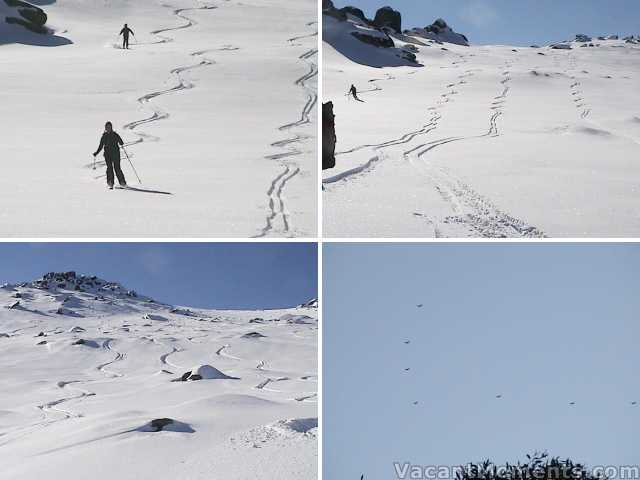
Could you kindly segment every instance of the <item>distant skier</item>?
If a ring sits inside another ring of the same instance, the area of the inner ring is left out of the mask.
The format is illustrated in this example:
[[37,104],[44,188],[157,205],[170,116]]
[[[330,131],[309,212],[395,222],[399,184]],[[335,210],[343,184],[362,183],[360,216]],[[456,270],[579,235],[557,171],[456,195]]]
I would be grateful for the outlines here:
[[110,189],[113,189],[114,185],[114,170],[121,187],[126,187],[127,185],[125,178],[120,166],[120,146],[124,144],[123,140],[121,138],[113,129],[112,122],[106,122],[104,134],[102,134],[98,150],[93,155],[95,158],[104,148],[104,156],[107,169],[106,173],[107,179],[107,183]]
[[129,49],[129,35],[131,34],[135,36],[134,32],[129,28],[127,24],[124,24],[124,26],[121,31],[119,35],[123,35],[123,49]]
[[355,100],[362,102],[364,101],[360,99],[359,99],[357,95],[357,91],[356,87],[352,84],[349,90],[348,95],[352,96]]

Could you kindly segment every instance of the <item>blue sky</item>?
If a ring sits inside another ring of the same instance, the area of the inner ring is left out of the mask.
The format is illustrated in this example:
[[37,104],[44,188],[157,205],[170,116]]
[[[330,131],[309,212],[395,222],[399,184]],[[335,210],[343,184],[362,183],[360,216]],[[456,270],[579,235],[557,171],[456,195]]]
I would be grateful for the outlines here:
[[317,296],[317,246],[312,243],[262,243],[255,243],[75,243],[0,243],[0,283],[9,282],[30,281],[49,271],[75,271],[86,274],[94,274],[104,279],[119,282],[141,293],[167,303],[204,308],[272,308],[294,306]]
[[640,400],[639,370],[640,366],[640,245],[630,244],[324,244],[323,260],[323,467],[326,478],[346,479],[387,480],[396,478],[392,463],[407,461],[417,465],[456,465],[489,458],[501,464],[513,462],[538,449],[593,465],[638,464],[640,408],[630,404]]
[[466,34],[472,44],[503,44],[527,46],[535,43],[545,44],[573,37],[577,32],[596,36],[601,35],[618,34],[623,35],[640,34],[640,2],[636,0],[455,0],[334,0],[336,7],[352,5],[364,10],[368,18],[373,18],[377,9],[388,4],[402,13],[403,28],[422,27],[432,23],[438,17],[444,18],[455,31]]

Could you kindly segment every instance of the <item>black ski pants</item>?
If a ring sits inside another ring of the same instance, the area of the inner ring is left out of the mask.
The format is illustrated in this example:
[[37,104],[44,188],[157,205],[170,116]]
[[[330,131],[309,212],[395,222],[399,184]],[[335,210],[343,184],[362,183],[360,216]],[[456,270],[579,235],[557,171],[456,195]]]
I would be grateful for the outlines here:
[[118,155],[113,157],[105,156],[107,182],[109,186],[114,186],[114,170],[118,180],[119,184],[123,186],[126,185],[126,181],[120,165],[121,160]]

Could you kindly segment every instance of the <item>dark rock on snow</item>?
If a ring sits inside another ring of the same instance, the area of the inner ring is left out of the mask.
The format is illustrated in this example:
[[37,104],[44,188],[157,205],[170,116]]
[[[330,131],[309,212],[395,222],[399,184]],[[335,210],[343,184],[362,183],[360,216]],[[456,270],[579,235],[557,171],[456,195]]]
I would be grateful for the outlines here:
[[335,117],[333,113],[333,103],[329,101],[330,102],[323,103],[322,110],[322,170],[333,168],[335,167],[335,145],[337,140],[335,130]]
[[19,17],[11,16],[6,16],[5,21],[10,24],[18,24],[33,32],[44,34],[49,33],[49,30],[44,26],[47,21],[47,15],[41,8],[21,0],[0,0],[9,6],[14,7],[19,15]]
[[163,430],[164,427],[173,423],[174,423],[174,420],[169,418],[163,418],[159,419],[156,419],[152,420],[150,424],[153,429],[157,432]]
[[397,32],[401,32],[401,13],[388,6],[386,6],[379,9],[376,13],[373,22],[373,24],[379,28],[387,27],[391,28]]
[[362,42],[381,48],[391,48],[395,46],[393,40],[387,36],[384,37],[368,35],[360,32],[353,32],[350,34]]
[[[352,15],[362,20],[367,23],[369,23],[369,21],[365,16],[364,12],[360,9],[355,7],[349,6],[347,6],[340,9],[341,12]],[[345,17],[346,19],[346,14]]]
[[243,335],[242,334],[242,338],[266,338],[266,336],[258,332],[253,331],[255,332],[250,332]]

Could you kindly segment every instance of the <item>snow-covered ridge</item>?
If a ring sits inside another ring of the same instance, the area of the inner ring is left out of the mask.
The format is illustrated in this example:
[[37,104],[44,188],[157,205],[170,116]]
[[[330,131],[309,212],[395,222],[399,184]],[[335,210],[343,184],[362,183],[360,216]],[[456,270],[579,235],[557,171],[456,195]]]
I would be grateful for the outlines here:
[[140,296],[133,290],[128,289],[118,283],[105,280],[93,275],[77,275],[75,271],[70,271],[66,272],[50,272],[37,279],[30,282],[15,284],[3,284],[2,289],[15,289],[16,287],[27,288],[33,288],[42,290],[57,291],[68,290],[99,295],[107,295],[115,297],[125,297],[138,298],[143,301],[152,301],[150,297]]

